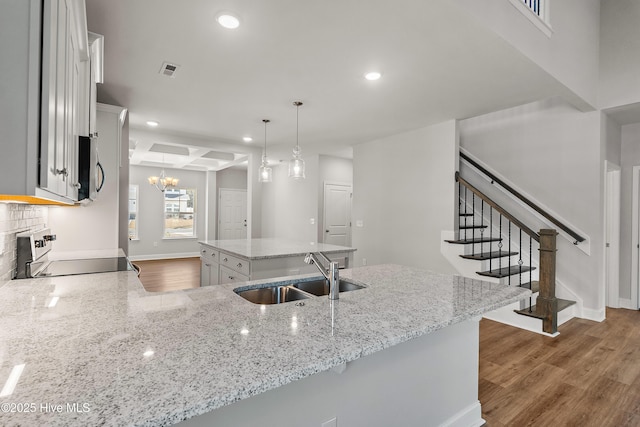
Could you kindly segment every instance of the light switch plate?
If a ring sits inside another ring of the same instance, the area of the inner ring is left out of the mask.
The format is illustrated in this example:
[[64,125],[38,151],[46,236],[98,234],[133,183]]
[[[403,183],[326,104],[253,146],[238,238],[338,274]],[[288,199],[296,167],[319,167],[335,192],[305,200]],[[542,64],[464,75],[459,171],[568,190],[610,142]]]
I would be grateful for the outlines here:
[[362,227],[364,226],[363,221],[364,220],[356,220],[356,227]]

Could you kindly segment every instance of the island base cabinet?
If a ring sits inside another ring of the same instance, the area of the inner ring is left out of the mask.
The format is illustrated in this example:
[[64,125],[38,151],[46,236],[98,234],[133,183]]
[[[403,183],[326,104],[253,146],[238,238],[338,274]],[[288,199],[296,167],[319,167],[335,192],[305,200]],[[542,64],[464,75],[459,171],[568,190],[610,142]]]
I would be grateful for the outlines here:
[[219,283],[221,284],[234,283],[238,283],[245,282],[250,280],[249,276],[244,275],[223,265],[220,265],[220,272]]
[[[462,322],[377,352],[333,369],[304,378],[185,421],[181,425],[186,427],[209,426],[223,427],[240,426],[276,426],[282,427],[319,426],[336,417],[337,426],[361,427],[392,426],[439,426],[466,427],[483,425],[478,388],[479,323],[478,319]],[[340,338],[340,322],[337,318],[334,338]]]
[[219,265],[215,262],[205,258],[201,258],[201,280],[200,287],[218,285],[219,283]]

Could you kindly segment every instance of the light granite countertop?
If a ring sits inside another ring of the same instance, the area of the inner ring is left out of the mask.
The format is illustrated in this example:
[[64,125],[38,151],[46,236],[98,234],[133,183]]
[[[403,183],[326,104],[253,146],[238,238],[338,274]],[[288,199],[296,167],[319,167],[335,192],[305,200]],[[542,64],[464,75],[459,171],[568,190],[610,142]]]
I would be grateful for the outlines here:
[[293,256],[302,256],[309,252],[322,252],[327,253],[352,252],[357,250],[354,248],[322,243],[306,242],[277,238],[261,238],[259,239],[212,240],[201,241],[198,243],[247,259],[252,260]]
[[[18,376],[13,394],[0,397],[0,424],[4,426],[21,425],[83,426],[92,425],[170,425],[362,357],[453,324],[467,320],[531,295],[529,290],[394,265],[379,265],[340,271],[342,276],[367,284],[367,288],[341,294],[336,304],[325,297],[308,298],[302,307],[294,302],[268,306],[254,305],[232,292],[240,285],[232,284],[166,293],[147,293],[133,271],[9,281],[0,286],[0,388],[13,376]],[[262,285],[275,279],[249,282],[243,285]]]

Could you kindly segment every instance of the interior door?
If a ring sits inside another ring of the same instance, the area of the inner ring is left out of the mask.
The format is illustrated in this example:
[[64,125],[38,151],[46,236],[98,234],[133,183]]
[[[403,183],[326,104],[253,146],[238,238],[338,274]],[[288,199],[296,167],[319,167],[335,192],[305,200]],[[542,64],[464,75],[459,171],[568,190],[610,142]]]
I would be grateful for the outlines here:
[[222,240],[229,239],[243,239],[247,237],[247,191],[234,189],[220,189],[219,200],[219,215],[218,239]]
[[351,215],[352,189],[351,185],[345,184],[338,184],[324,183],[324,235],[323,242],[343,246],[350,246],[351,242]]

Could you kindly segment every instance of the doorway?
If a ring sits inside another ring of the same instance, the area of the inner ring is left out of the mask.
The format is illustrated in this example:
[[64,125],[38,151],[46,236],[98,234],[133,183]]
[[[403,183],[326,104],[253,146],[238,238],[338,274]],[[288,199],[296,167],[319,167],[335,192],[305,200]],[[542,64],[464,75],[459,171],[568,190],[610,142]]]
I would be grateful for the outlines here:
[[323,242],[329,244],[344,246],[351,246],[351,217],[352,195],[352,184],[324,182],[323,231]]
[[245,239],[247,236],[247,191],[245,190],[220,188],[219,193],[218,216],[218,239],[222,240],[233,239]]
[[620,263],[619,259],[620,243],[620,199],[621,167],[606,161],[605,188],[605,247],[604,251],[605,255],[605,305],[609,307],[616,308],[620,308],[619,285],[619,279]]

